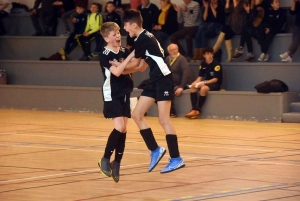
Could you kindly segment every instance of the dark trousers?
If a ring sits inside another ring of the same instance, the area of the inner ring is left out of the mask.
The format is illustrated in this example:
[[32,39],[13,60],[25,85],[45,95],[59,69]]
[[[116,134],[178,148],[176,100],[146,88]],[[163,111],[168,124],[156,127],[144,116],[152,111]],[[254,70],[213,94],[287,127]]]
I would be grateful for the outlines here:
[[91,42],[94,38],[96,34],[97,33],[93,33],[88,36],[84,36],[82,34],[79,38],[80,43],[85,56],[89,56],[91,54],[90,45],[91,47]]
[[222,24],[214,23],[204,23],[200,25],[196,34],[195,41],[195,48],[204,48],[208,46],[208,42],[210,38],[213,38],[219,35],[220,32],[222,27]]
[[[179,48],[180,53],[183,55],[185,55],[191,57],[193,56],[193,39],[195,36],[197,32],[198,28],[198,26],[194,26],[196,27],[185,27],[181,28],[181,29],[170,36],[170,38],[171,42],[177,44]],[[181,38],[185,38],[187,46],[187,55],[185,52],[182,46],[180,45],[179,40],[179,39],[183,39]]]
[[75,48],[76,48],[78,44],[76,39],[74,38],[76,35],[76,33],[72,32],[67,39],[65,45],[65,51],[68,56]]
[[248,50],[249,53],[253,53],[253,51],[252,38],[251,40],[252,36],[250,32],[251,31],[246,29],[241,32],[240,45],[242,47],[244,47],[245,43],[246,43]]
[[107,44],[105,40],[103,38],[101,34],[97,32],[95,35],[95,37],[96,47],[94,52],[96,53],[100,53],[103,47]]
[[3,18],[9,14],[5,11],[1,11],[0,14],[0,35],[6,35],[7,34],[4,27],[2,20],[2,18]]
[[265,33],[266,29],[266,25],[262,25],[258,27],[258,33],[257,38],[258,36],[258,41],[261,47],[261,52],[267,54],[269,47],[271,44],[274,37],[277,33],[275,32],[270,32],[267,34]]
[[[43,34],[47,36],[56,36],[57,25],[58,23],[57,17],[55,12],[57,11],[55,9],[41,8],[39,10],[38,8],[36,14],[31,16],[31,18],[32,22],[37,34]],[[39,22],[39,18],[41,19],[43,30],[44,28],[44,32],[41,28]]]

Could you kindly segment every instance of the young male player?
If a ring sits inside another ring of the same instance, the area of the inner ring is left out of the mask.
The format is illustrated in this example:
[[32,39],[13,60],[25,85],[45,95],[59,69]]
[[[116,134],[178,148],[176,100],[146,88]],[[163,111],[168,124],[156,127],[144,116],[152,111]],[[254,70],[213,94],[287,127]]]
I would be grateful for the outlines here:
[[[178,147],[177,136],[173,127],[170,121],[169,112],[170,114],[171,101],[174,95],[173,86],[173,82],[170,71],[163,58],[164,56],[163,50],[154,36],[146,30],[142,28],[142,18],[140,12],[136,10],[130,10],[124,13],[123,22],[124,20],[124,29],[129,33],[130,37],[137,37],[135,40],[135,59],[127,65],[126,69],[131,69],[131,67],[138,66],[143,58],[150,68],[150,77],[149,84],[145,87],[132,114],[134,120],[138,126],[141,134],[149,150],[151,150],[151,159],[148,171],[152,171],[164,155],[166,152],[165,148],[158,146],[151,129],[145,120],[144,115],[154,102],[157,101],[159,116],[159,122],[164,129],[166,134],[166,139],[171,159],[170,159],[169,164],[160,172],[163,173],[171,172],[185,166],[183,159],[180,156]],[[124,62],[120,66],[124,65],[129,61]],[[115,62],[110,62],[116,65],[119,65]]]
[[[216,91],[220,90],[222,82],[222,67],[220,63],[215,59],[214,58],[214,53],[213,48],[209,47],[205,47],[203,52],[203,56],[205,60],[201,62],[201,64],[199,68],[199,75],[197,79],[189,86],[190,88],[190,95],[192,107],[192,109],[189,113],[185,114],[185,117],[193,119],[198,117],[200,115],[201,109],[203,105],[205,102],[208,90],[209,91]],[[197,94],[198,90],[200,95],[198,101],[197,100],[198,95]]]
[[[121,66],[117,67],[109,63],[109,61],[117,61],[122,62],[123,60],[128,63],[134,56],[134,52],[129,55],[130,51],[125,48],[121,47],[121,36],[119,31],[120,29],[116,23],[112,22],[107,22],[102,25],[100,32],[107,44],[102,53],[99,55],[100,63],[105,80],[103,86],[104,109],[103,113],[106,118],[113,118],[114,128],[108,138],[104,155],[98,163],[102,173],[108,177],[112,177],[115,182],[119,182],[119,177],[120,163],[124,152],[126,137],[126,131],[127,120],[131,117],[130,106],[130,94],[133,89],[133,83],[129,75],[125,75],[124,67]],[[115,149],[115,159],[110,163],[111,155]]]

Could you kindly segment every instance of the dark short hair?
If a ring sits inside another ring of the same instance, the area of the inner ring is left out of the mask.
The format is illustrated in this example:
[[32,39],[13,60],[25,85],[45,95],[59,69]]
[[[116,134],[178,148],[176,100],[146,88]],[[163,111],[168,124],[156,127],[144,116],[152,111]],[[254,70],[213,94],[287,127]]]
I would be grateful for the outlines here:
[[116,6],[114,2],[113,1],[109,1],[106,3],[106,7],[108,4],[113,4],[111,5]]
[[94,2],[90,4],[93,5],[94,5],[98,7],[98,12],[101,12],[102,6],[100,3],[96,3]]
[[214,54],[214,51],[212,47],[205,47],[203,53],[203,54],[208,53],[210,53]]
[[129,9],[131,10],[128,10],[124,12],[123,21],[124,23],[128,22],[131,23],[135,23],[140,27],[142,27],[143,20],[141,15],[140,11],[133,9]]
[[80,3],[77,3],[75,7],[77,7],[81,8],[86,9],[85,3],[84,5],[82,2],[78,2]]

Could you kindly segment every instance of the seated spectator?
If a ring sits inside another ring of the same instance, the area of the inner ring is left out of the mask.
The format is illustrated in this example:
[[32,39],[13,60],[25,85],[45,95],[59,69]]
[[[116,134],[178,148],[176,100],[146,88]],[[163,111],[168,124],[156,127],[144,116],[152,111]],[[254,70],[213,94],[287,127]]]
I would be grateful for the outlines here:
[[[56,1],[52,0],[35,0],[34,7],[30,14],[32,22],[36,32],[33,36],[55,36],[56,34],[57,20],[57,15],[55,7],[54,8],[52,4]],[[42,30],[39,24],[38,18],[40,18],[42,23],[43,29],[45,30]],[[41,8],[39,8],[39,7],[41,3]]]
[[[168,49],[169,56],[166,57],[165,61],[168,65],[172,73],[174,84],[174,90],[175,96],[179,96],[181,95],[183,90],[187,88],[187,84],[191,83],[193,80],[192,75],[192,71],[185,57],[180,54],[178,48],[179,47],[175,44],[170,44],[167,49]],[[174,104],[174,100],[171,101],[171,105],[170,116],[172,117],[176,117],[176,110]]]
[[200,25],[196,34],[195,41],[194,58],[193,56],[192,61],[197,61],[204,60],[203,56],[203,52],[204,48],[208,46],[208,42],[210,38],[213,38],[219,35],[223,26],[225,23],[225,14],[224,7],[220,2],[220,0],[212,0],[211,2],[207,0],[202,0],[203,5],[201,13],[202,13],[202,21],[203,21]]
[[[172,34],[170,38],[171,42],[178,45],[180,53],[185,56],[186,56],[187,60],[190,61],[193,55],[193,39],[195,36],[197,32],[198,26],[199,24],[198,19],[200,11],[200,7],[198,3],[194,1],[190,0],[182,0],[185,2],[180,6],[174,5],[174,8],[177,12],[177,19],[179,24],[183,23],[183,27],[173,34]],[[183,39],[181,38],[185,38],[187,46],[187,52],[186,54],[184,50],[182,47],[179,43],[179,39]]]
[[274,37],[277,33],[281,33],[283,32],[286,21],[286,13],[284,9],[280,8],[280,1],[278,0],[273,0],[271,6],[272,7],[268,12],[265,23],[264,23],[258,27],[258,41],[261,47],[261,52],[262,52],[259,58],[258,57],[258,61],[268,61],[269,59],[268,49]]
[[247,13],[247,18],[246,25],[241,32],[240,45],[237,49],[236,47],[235,53],[232,58],[234,58],[232,59],[238,58],[243,55],[243,50],[245,43],[247,44],[248,52],[247,58],[244,60],[248,62],[253,61],[254,61],[253,47],[252,44],[252,37],[257,37],[257,32],[259,25],[263,22],[265,15],[265,6],[262,5],[263,1],[264,0],[257,0],[250,2],[252,3],[253,2],[251,10],[249,4],[245,4],[244,7]]
[[[105,12],[107,13],[104,18],[103,23],[108,22],[115,22],[120,28],[121,26],[121,16],[116,11],[116,6],[115,6],[113,1],[108,1],[106,4],[105,8]],[[104,47],[106,43],[100,33],[97,33],[95,36],[96,47],[94,53],[92,53],[93,58],[94,57],[98,57],[99,53],[100,53],[102,48]]]
[[2,18],[8,15],[11,11],[12,5],[11,0],[0,0],[0,36],[7,35],[6,31],[2,22]]
[[77,5],[76,6],[76,16],[73,18],[74,28],[73,32],[71,33],[70,34],[66,41],[65,45],[65,49],[61,48],[60,53],[62,56],[62,60],[66,60],[67,55],[68,55],[77,47],[78,43],[77,44],[77,39],[84,31],[86,26],[87,20],[87,16],[85,12],[85,5],[83,4],[79,4]]
[[295,53],[300,45],[300,0],[293,0],[290,10],[290,14],[292,15],[296,15],[295,24],[293,27],[293,31],[292,42],[286,52],[280,55],[282,62],[292,62],[292,58],[294,53]]
[[152,32],[155,37],[162,46],[162,47],[166,47],[164,45],[165,41],[169,38],[169,36],[176,32],[178,30],[177,13],[172,5],[170,0],[160,0],[161,9],[159,11],[158,17],[154,27],[153,28]]
[[94,38],[97,33],[99,32],[100,28],[103,23],[102,17],[100,13],[98,13],[100,5],[97,3],[92,3],[90,8],[91,12],[88,16],[87,18],[87,22],[85,30],[82,35],[78,37],[78,39],[82,47],[84,54],[79,60],[83,61],[87,61],[91,59],[89,58],[93,58],[93,56],[90,49],[91,42]]
[[247,13],[245,10],[245,4],[247,5],[250,3],[246,0],[233,0],[233,4],[230,4],[230,0],[226,0],[225,11],[225,12],[229,14],[226,25],[223,27],[221,32],[218,37],[216,42],[213,48],[215,54],[218,51],[223,41],[225,40],[225,44],[227,52],[227,60],[229,63],[232,59],[232,39],[234,35],[239,34],[240,34],[243,29],[244,28],[246,23]]
[[143,28],[150,32],[152,32],[152,30],[154,26],[156,23],[159,10],[157,6],[154,4],[153,4],[148,0],[141,0],[142,4],[137,8],[141,13],[141,15],[143,19]]
[[[192,109],[190,112],[185,115],[185,117],[190,118],[196,118],[200,115],[201,109],[203,105],[205,102],[208,90],[209,91],[216,91],[220,90],[222,82],[222,67],[220,63],[214,59],[214,52],[212,48],[208,47],[204,49],[203,55],[205,60],[201,62],[200,68],[199,71],[199,76],[190,86],[190,95],[191,99]],[[198,90],[200,95],[198,101],[197,98],[197,94]]]

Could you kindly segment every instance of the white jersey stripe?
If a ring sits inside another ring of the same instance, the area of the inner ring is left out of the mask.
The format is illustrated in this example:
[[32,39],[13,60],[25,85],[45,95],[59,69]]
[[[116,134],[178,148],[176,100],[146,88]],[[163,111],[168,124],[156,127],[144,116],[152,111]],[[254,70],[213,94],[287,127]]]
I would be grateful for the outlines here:
[[148,52],[148,51],[147,49],[145,55],[148,56],[154,60],[157,64],[159,68],[163,74],[165,76],[171,73],[171,72],[168,67],[166,63],[164,62],[163,58],[158,56],[152,55]]
[[111,73],[108,69],[104,67],[105,71],[106,80],[105,81],[103,85],[103,89],[104,101],[112,101],[111,90],[111,82],[110,84],[111,77]]

